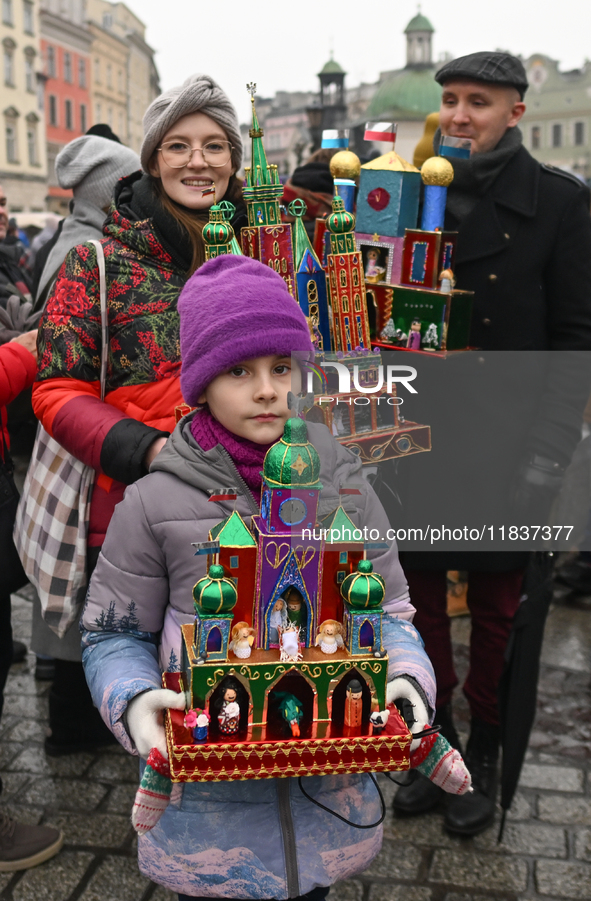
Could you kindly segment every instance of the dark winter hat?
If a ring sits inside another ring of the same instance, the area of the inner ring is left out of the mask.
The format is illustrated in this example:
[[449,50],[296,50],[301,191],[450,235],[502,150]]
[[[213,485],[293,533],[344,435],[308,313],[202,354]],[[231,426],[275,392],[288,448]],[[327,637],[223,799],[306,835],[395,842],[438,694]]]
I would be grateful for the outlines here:
[[114,133],[109,125],[105,123],[96,123],[87,130],[85,134],[88,135],[95,135],[118,143],[122,143],[119,137]]
[[140,162],[136,153],[126,146],[96,135],[83,135],[66,144],[55,159],[55,171],[60,187],[73,189],[74,197],[86,200],[102,210],[110,203],[115,185],[119,179],[140,169]]
[[214,378],[242,361],[268,355],[289,355],[296,351],[313,359],[313,348],[306,318],[296,301],[292,298],[282,277],[269,267],[248,257],[233,255],[222,255],[207,262],[192,275],[185,285],[179,298],[181,357],[181,389],[186,402],[194,407],[204,390]]
[[233,147],[232,162],[237,171],[241,166],[243,149],[240,128],[236,112],[227,95],[210,76],[195,73],[184,81],[183,85],[170,89],[154,99],[146,111],[143,118],[144,138],[140,154],[143,169],[147,172],[150,159],[153,153],[159,146],[165,134],[181,117],[193,113],[200,112],[208,116],[224,129]]
[[455,78],[463,78],[493,84],[511,86],[517,89],[522,100],[528,87],[527,76],[523,65],[519,59],[507,53],[482,51],[457,58],[445,64],[434,76],[436,81],[441,85]]

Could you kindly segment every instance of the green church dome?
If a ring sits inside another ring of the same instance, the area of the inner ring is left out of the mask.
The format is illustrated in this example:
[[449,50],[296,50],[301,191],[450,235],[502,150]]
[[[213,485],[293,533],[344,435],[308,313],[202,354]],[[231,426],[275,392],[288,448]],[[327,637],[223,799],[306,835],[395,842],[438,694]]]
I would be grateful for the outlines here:
[[308,440],[307,427],[305,421],[298,418],[291,418],[286,421],[282,438],[267,451],[263,467],[263,476],[269,487],[292,487],[320,489],[322,487],[319,481],[320,459],[316,450]]
[[435,67],[421,68],[409,67],[391,76],[382,83],[374,95],[368,110],[368,118],[379,119],[418,119],[423,119],[427,114],[439,110],[440,105],[442,88],[434,80]]
[[435,30],[429,20],[419,12],[411,20],[408,24],[404,32],[406,34],[413,32],[426,31],[433,33]]
[[383,602],[385,594],[385,582],[382,576],[373,572],[373,564],[367,560],[360,560],[357,567],[357,572],[351,574],[344,579],[341,586],[341,595],[352,607],[359,609],[379,607]]
[[196,610],[205,615],[209,615],[230,612],[234,607],[237,600],[237,591],[234,582],[225,576],[225,571],[223,566],[219,564],[212,564],[209,569],[208,575],[197,582],[193,589],[193,596]]
[[331,74],[346,74],[342,68],[335,60],[331,58],[323,67],[318,75]]
[[234,236],[234,232],[232,226],[225,218],[225,210],[214,204],[210,209],[210,217],[203,229],[202,234],[205,244],[218,246],[229,244]]
[[333,212],[327,217],[326,226],[330,233],[335,234],[346,234],[354,231],[356,218],[354,214],[345,210],[344,203],[341,197],[335,196],[332,203]]

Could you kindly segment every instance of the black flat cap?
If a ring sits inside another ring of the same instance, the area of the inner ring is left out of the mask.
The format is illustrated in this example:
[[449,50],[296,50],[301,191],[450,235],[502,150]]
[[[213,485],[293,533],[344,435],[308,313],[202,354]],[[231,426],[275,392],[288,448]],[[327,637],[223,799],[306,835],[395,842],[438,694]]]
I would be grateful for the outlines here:
[[517,89],[522,99],[528,87],[527,76],[523,65],[519,59],[507,53],[481,51],[457,58],[445,64],[434,76],[436,81],[441,85],[455,78],[464,78],[491,84],[511,86]]

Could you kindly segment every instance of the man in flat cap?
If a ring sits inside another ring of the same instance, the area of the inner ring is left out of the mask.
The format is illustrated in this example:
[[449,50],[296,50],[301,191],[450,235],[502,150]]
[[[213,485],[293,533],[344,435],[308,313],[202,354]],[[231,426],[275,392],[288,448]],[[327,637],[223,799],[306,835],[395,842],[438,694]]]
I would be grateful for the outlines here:
[[[456,288],[475,292],[469,345],[487,351],[591,351],[591,227],[589,190],[575,177],[534,160],[523,145],[519,123],[526,109],[523,100],[528,84],[522,62],[507,53],[478,52],[446,63],[434,76],[443,87],[438,131],[433,142],[437,154],[441,135],[472,140],[470,159],[450,158],[455,176],[448,190],[445,229],[458,232],[455,268]],[[473,776],[474,793],[449,799],[444,823],[451,832],[473,836],[492,823],[495,807],[499,738],[498,689],[509,632],[518,606],[529,555],[515,550],[515,541],[509,550],[497,552],[476,551],[400,554],[417,614],[415,620],[435,669],[438,686],[436,721],[452,745],[460,746],[451,716],[451,697],[458,680],[454,669],[448,616],[446,612],[446,570],[468,570],[468,603],[472,617],[470,668],[464,687],[472,716],[465,761]],[[515,385],[510,409],[491,398],[483,399],[474,387],[477,378],[458,380],[454,403],[459,410],[481,424],[482,443],[475,471],[476,494],[487,499],[503,510],[504,523],[518,522],[541,526],[580,436],[581,414],[589,388],[586,371],[574,377],[563,355],[552,353],[540,377],[535,371],[539,354],[504,355],[519,359],[519,374],[531,387],[529,396]],[[421,776],[399,790],[393,806],[403,814],[422,813],[442,802],[442,792]],[[449,473],[448,510],[454,512],[454,488],[466,484],[465,463],[458,448],[455,459],[457,470]],[[462,360],[475,377],[497,364],[492,355],[468,354]],[[491,440],[497,439],[497,445],[491,454]],[[448,486],[438,487],[442,497]]]

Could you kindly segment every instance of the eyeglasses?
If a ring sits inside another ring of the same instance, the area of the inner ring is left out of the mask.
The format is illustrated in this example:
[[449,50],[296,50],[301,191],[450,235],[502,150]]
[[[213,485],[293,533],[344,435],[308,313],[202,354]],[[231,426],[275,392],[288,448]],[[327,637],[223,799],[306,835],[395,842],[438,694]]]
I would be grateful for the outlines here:
[[157,149],[162,155],[164,161],[170,168],[181,168],[189,164],[193,157],[193,154],[197,151],[201,152],[204,162],[211,167],[222,167],[230,161],[233,147],[229,141],[215,140],[207,143],[201,147],[193,148],[186,143],[179,141],[172,141],[164,144]]

